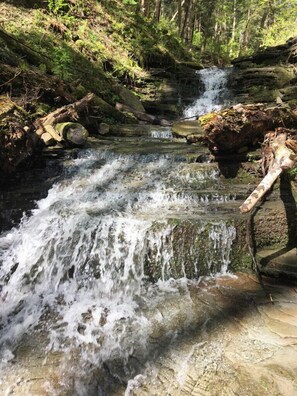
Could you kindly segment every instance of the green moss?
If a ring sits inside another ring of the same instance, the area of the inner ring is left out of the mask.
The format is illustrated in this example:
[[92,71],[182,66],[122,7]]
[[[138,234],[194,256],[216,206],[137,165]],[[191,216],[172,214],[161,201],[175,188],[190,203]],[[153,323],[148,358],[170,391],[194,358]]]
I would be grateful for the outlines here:
[[200,117],[199,118],[200,125],[203,127],[205,125],[214,118],[215,114],[216,113],[209,113]]

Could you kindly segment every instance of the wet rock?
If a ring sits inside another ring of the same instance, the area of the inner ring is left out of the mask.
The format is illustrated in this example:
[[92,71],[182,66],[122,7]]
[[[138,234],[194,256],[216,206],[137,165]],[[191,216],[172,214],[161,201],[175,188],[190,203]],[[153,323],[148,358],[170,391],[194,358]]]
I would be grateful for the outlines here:
[[182,113],[176,104],[164,103],[153,102],[149,102],[145,104],[145,108],[148,113],[152,114],[161,115],[165,117],[171,117],[178,118],[178,116]]
[[260,267],[263,274],[276,277],[285,276],[289,278],[297,278],[297,252],[296,248],[286,248],[284,244],[282,248],[270,250],[266,249],[260,250],[257,255],[259,260]]
[[110,128],[110,135],[117,136],[135,137],[142,136],[147,136],[147,137],[151,136],[154,131],[158,131],[159,133],[168,131],[168,128],[166,127],[159,126],[157,127],[153,125],[141,124],[119,124],[115,125],[111,125]]
[[[222,278],[215,281],[215,287],[207,289],[214,299],[213,301],[209,294],[206,298],[201,289],[192,289],[191,296],[192,305],[188,307],[198,316],[195,308],[203,301],[204,307],[200,306],[200,310],[208,311],[208,318],[204,323],[201,316],[200,326],[196,325],[191,332],[171,344],[169,348],[162,352],[159,357],[150,363],[148,374],[132,391],[132,395],[143,396],[149,393],[154,394],[189,395],[187,396],[202,395],[207,396],[240,394],[245,395],[261,395],[269,396],[278,394],[292,396],[297,392],[295,378],[297,371],[295,341],[296,343],[297,328],[290,324],[294,319],[290,317],[290,304],[276,303],[272,305],[261,291],[261,287],[255,278],[239,276],[235,279]],[[277,295],[280,300],[292,299],[290,287],[282,286],[274,286],[265,282],[265,288],[273,296]],[[274,326],[267,318],[273,314]],[[296,303],[296,295],[292,301],[291,308]],[[212,307],[216,307],[216,312],[212,311]],[[284,330],[287,323],[289,330]],[[282,321],[283,330],[279,327]]]
[[[296,305],[297,299],[294,285],[290,286],[280,283],[276,285],[266,279],[263,280],[264,290],[256,277],[239,274],[235,276],[219,277],[177,287],[173,282],[169,291],[163,290],[153,305],[149,305],[140,313],[148,320],[149,328],[148,341],[145,349],[137,341],[136,335],[130,334],[133,350],[124,363],[120,360],[108,360],[103,367],[89,361],[87,365],[83,365],[81,355],[74,345],[71,355],[66,356],[62,351],[54,353],[46,350],[47,343],[46,335],[41,332],[26,336],[11,356],[12,360],[3,367],[0,385],[0,391],[4,394],[9,390],[17,395],[29,394],[44,395],[56,394],[71,395],[83,389],[85,394],[98,394],[98,386],[105,389],[106,394],[120,395],[127,394],[136,396],[169,394],[175,396],[186,395],[190,396],[199,395],[209,396],[224,395],[261,395],[266,396],[277,395],[292,396],[296,394],[297,355],[295,346],[297,333],[296,322]],[[267,295],[275,300],[273,305]],[[85,345],[84,355],[88,352]],[[93,348],[97,348],[94,340]]]
[[199,121],[197,120],[193,120],[191,121],[179,121],[174,123],[172,127],[172,131],[174,135],[178,137],[182,137],[186,138],[191,135],[199,135],[203,136],[204,133]]

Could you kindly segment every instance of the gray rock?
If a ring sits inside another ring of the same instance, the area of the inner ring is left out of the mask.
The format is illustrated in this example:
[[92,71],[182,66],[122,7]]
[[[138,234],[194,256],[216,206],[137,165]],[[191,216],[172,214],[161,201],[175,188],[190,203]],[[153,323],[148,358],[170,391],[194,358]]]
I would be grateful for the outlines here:
[[105,135],[109,133],[110,131],[110,125],[109,125],[105,123],[100,123],[98,131],[100,135]]
[[130,107],[135,110],[140,112],[145,113],[145,110],[139,98],[132,92],[128,89],[122,86],[118,86],[117,91],[122,103]]

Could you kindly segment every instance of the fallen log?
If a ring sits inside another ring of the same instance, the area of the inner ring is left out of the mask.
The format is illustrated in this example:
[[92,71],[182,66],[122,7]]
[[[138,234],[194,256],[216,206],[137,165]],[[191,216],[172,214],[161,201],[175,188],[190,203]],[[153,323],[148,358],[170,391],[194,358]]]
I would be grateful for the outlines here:
[[95,96],[93,93],[89,93],[81,99],[71,104],[62,107],[57,109],[41,119],[37,120],[43,127],[47,125],[53,125],[58,123],[62,123],[70,120],[75,121],[79,118],[79,113],[87,109],[93,100]]
[[172,125],[172,123],[164,119],[160,119],[157,117],[153,115],[138,111],[131,107],[117,102],[115,107],[117,110],[127,112],[133,114],[139,121],[143,121],[147,123],[155,125],[168,126]]
[[88,134],[84,127],[77,123],[66,123],[70,124],[68,133],[63,133],[64,129],[59,130],[55,125],[65,125],[65,122],[70,120],[75,121],[79,119],[79,114],[86,110],[91,104],[95,97],[94,93],[89,93],[81,99],[73,103],[57,109],[44,117],[37,119],[34,123],[36,130],[36,136],[39,136],[46,146],[55,145],[55,143],[67,143],[72,146],[82,146],[86,141]]
[[296,148],[297,148],[296,141],[294,145],[292,144],[292,140],[288,140],[289,144],[289,148],[286,141],[287,139],[287,133],[281,133],[276,136],[270,144],[272,149],[273,157],[271,164],[267,173],[260,183],[256,188],[244,202],[240,207],[240,212],[245,213],[250,212],[254,207],[261,199],[265,194],[272,186],[278,177],[284,170],[293,168],[296,162],[297,158],[296,151],[291,149],[290,146]]

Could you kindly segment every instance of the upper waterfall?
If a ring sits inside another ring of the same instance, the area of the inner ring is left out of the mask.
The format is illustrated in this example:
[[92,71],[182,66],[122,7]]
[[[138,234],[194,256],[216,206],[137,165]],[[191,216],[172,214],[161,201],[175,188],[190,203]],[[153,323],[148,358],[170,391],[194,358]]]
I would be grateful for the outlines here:
[[191,105],[186,108],[183,115],[185,118],[198,117],[201,115],[206,114],[213,111],[220,110],[223,105],[227,95],[227,91],[226,87],[228,74],[231,69],[223,68],[212,67],[210,68],[204,69],[197,72],[200,76],[203,87],[203,92],[201,96]]

